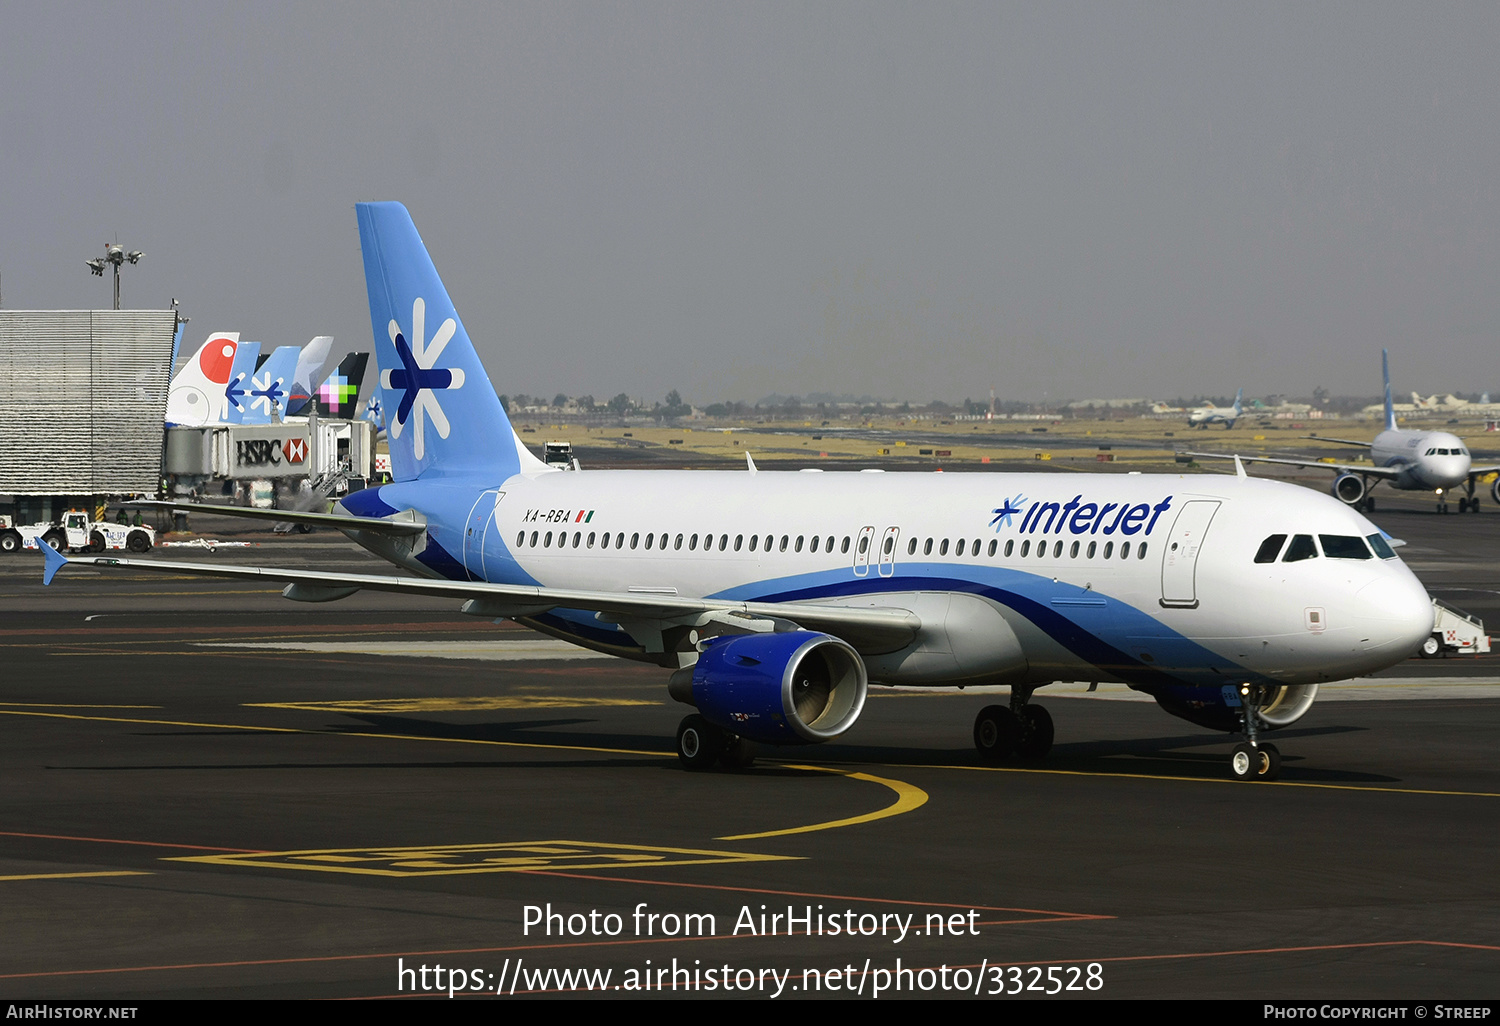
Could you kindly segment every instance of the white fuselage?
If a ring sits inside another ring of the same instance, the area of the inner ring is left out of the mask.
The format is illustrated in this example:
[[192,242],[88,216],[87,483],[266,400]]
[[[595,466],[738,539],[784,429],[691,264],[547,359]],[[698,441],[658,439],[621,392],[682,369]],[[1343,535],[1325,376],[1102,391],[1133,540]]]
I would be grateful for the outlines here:
[[[1314,683],[1368,673],[1406,658],[1431,630],[1432,608],[1425,590],[1399,558],[1330,558],[1320,545],[1313,559],[1256,563],[1255,557],[1271,534],[1364,540],[1380,533],[1365,517],[1332,498],[1280,482],[1226,476],[789,472],[585,471],[517,475],[503,482],[454,481],[443,507],[464,512],[446,517],[428,505],[428,553],[406,564],[429,575],[592,591],[891,607],[915,611],[924,625],[915,641],[900,651],[865,653],[872,681],[932,685],[1079,680],[1167,681],[1201,687],[1252,679],[1289,684]],[[653,628],[560,610],[544,627],[626,655]],[[415,483],[382,487],[381,500],[395,508],[415,507]]]
[[1399,468],[1402,472],[1390,482],[1393,487],[1404,490],[1444,491],[1463,485],[1470,471],[1472,458],[1466,446],[1458,437],[1448,432],[1389,429],[1380,433],[1371,444],[1371,460],[1378,466]]

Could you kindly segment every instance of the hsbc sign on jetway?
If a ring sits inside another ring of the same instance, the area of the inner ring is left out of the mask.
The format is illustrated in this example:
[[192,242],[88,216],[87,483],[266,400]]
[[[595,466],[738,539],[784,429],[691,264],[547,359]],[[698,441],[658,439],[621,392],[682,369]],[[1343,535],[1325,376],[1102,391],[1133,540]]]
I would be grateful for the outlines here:
[[228,476],[235,478],[306,476],[309,471],[310,444],[307,424],[281,424],[230,428],[226,437]]

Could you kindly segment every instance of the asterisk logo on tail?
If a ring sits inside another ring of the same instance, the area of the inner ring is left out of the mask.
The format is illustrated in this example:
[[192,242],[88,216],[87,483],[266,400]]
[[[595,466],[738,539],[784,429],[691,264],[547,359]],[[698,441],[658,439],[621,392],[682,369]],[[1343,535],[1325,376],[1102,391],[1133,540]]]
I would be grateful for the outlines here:
[[1024,495],[1018,494],[1017,496],[1006,499],[1002,507],[996,508],[992,511],[995,515],[990,524],[998,531],[1005,527],[1011,526],[1012,516],[1023,512],[1024,505],[1027,500]]
[[283,379],[279,377],[274,378],[269,370],[260,377],[251,376],[252,387],[250,394],[253,398],[251,402],[251,408],[266,416],[270,416],[274,407],[285,408],[284,399],[287,393],[283,387]]
[[404,337],[396,320],[392,319],[387,328],[402,367],[382,370],[380,383],[385,388],[404,392],[388,428],[392,439],[399,439],[415,409],[413,449],[415,459],[422,459],[425,451],[424,420],[430,420],[439,437],[446,439],[450,432],[450,424],[435,394],[438,390],[462,388],[465,373],[459,368],[433,368],[456,331],[456,321],[451,317],[444,320],[429,342],[425,340],[425,301],[419,297],[413,302],[411,343]]

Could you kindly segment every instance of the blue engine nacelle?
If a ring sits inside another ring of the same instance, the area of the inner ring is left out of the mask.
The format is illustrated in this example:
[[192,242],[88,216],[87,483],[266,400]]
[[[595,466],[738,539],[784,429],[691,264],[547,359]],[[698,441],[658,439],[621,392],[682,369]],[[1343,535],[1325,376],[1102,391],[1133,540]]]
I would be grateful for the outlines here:
[[[1239,687],[1235,685],[1196,687],[1181,685],[1168,685],[1152,689],[1152,695],[1163,710],[1205,728],[1233,732],[1240,731],[1243,706]],[[1259,719],[1262,725],[1272,729],[1289,725],[1302,717],[1313,706],[1318,690],[1318,684],[1305,685],[1282,685],[1268,688],[1259,708]]]
[[692,701],[711,724],[753,741],[771,744],[810,744],[826,741],[846,731],[860,715],[867,695],[868,679],[862,659],[850,645],[827,634],[799,630],[779,633],[728,635],[709,639],[692,671]]

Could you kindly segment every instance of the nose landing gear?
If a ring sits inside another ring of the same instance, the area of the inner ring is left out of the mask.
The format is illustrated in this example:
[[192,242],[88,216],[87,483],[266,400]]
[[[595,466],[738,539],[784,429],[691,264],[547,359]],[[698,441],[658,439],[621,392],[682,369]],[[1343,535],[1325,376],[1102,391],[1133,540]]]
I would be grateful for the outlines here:
[[1272,781],[1278,778],[1281,764],[1280,752],[1273,743],[1259,741],[1260,719],[1258,713],[1264,696],[1260,687],[1246,683],[1241,685],[1240,694],[1242,705],[1241,717],[1242,729],[1246,739],[1233,749],[1230,762],[1231,774],[1238,780]]

